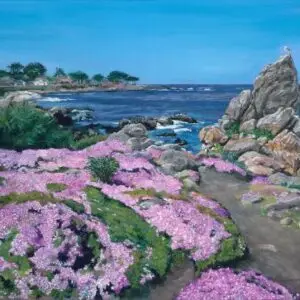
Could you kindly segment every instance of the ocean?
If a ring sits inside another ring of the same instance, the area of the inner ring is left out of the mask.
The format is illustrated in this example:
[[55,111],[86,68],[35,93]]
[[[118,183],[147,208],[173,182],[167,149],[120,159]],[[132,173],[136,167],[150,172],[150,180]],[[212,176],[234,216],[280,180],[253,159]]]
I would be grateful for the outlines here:
[[[205,126],[215,124],[223,114],[230,100],[244,89],[249,89],[252,85],[170,85],[166,88],[143,91],[98,92],[70,93],[53,93],[45,95],[38,103],[41,106],[46,108],[53,107],[63,107],[81,109],[88,108],[94,110],[94,118],[93,123],[99,123],[107,125],[116,125],[120,119],[136,116],[156,116],[171,115],[177,113],[184,113],[194,118],[199,122],[196,124],[189,124],[181,122],[175,122],[175,124],[170,126],[160,126],[149,134],[152,139],[166,143],[172,143],[178,138],[187,141],[186,150],[196,153],[200,150],[201,146],[198,136],[199,130]],[[169,136],[160,136],[165,133]]]

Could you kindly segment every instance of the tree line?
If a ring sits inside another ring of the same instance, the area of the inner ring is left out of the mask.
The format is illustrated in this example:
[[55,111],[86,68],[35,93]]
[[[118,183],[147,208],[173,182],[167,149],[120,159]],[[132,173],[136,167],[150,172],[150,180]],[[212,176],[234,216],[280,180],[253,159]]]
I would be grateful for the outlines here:
[[[133,76],[121,71],[112,71],[106,76],[100,73],[96,74],[91,77],[86,73],[82,71],[67,73],[61,68],[57,68],[53,76],[46,76],[49,80],[61,77],[70,77],[74,81],[81,84],[87,82],[91,80],[100,83],[106,80],[110,82],[117,83],[135,83],[139,81],[139,77]],[[0,69],[0,78],[9,77],[15,80],[33,81],[40,77],[45,77],[47,74],[47,68],[42,64],[38,62],[32,62],[26,65],[23,65],[19,62],[14,62],[9,65],[3,70]]]

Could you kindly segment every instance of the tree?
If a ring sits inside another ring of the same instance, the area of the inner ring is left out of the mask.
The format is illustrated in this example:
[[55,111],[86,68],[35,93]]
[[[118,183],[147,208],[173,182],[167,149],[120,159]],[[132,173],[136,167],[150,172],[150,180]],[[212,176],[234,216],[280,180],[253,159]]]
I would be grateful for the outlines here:
[[107,77],[107,79],[111,82],[118,83],[126,81],[124,82],[126,82],[129,75],[127,73],[120,71],[112,71]]
[[101,74],[96,74],[91,78],[95,81],[98,82],[102,82],[103,81],[105,77]]
[[32,62],[34,63],[29,63],[29,64],[25,66],[24,70],[24,74],[27,75],[30,80],[34,80],[37,78],[46,74],[47,70],[45,66],[38,62]]
[[69,77],[70,76],[72,80],[76,81],[80,84],[81,84],[83,83],[89,79],[89,76],[85,73],[81,71],[79,71],[75,72],[69,73]]
[[134,76],[130,76],[130,75],[126,78],[128,79],[126,80],[132,84],[137,84],[135,83],[139,81],[139,78]]
[[56,68],[56,73],[55,71],[54,77],[62,77],[66,76],[66,75],[65,71],[61,68]]
[[15,63],[12,63],[8,66],[7,67],[9,75],[14,79],[21,79],[23,75],[24,66],[22,64],[18,62],[13,62]]
[[0,78],[6,77],[10,75],[9,74],[8,72],[4,70],[0,70]]

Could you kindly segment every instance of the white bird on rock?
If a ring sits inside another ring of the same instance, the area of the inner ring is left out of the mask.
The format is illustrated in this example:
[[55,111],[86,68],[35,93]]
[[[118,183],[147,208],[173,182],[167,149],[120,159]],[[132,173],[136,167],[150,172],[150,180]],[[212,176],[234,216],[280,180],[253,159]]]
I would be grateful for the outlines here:
[[288,46],[284,46],[283,49],[284,54],[287,55],[291,55],[291,50]]

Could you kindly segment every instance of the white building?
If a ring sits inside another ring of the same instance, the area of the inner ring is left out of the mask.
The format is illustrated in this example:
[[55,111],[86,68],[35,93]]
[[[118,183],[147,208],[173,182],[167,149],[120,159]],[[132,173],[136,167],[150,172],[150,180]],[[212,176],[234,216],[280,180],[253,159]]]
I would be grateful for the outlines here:
[[49,84],[48,80],[45,78],[38,78],[34,80],[33,83],[34,86],[48,86]]

